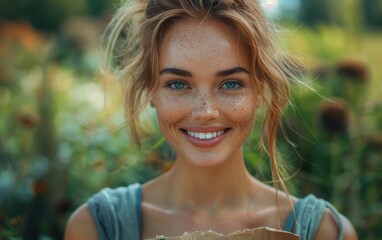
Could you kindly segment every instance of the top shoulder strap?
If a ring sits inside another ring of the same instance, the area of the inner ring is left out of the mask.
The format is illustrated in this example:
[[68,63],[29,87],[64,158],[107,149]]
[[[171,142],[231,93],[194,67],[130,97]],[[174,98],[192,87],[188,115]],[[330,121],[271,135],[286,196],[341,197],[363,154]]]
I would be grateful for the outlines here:
[[99,234],[101,240],[114,239],[140,239],[140,235],[141,213],[140,209],[141,199],[141,185],[136,183],[128,186],[129,187],[121,187],[114,189],[106,188],[97,193],[87,201],[88,207],[91,214],[96,223]]
[[332,211],[338,225],[339,229],[339,233],[338,240],[342,240],[344,232],[343,225],[338,212],[331,204],[324,200],[316,198],[314,195],[309,195],[302,199],[298,200],[295,206],[295,215],[292,211],[285,225],[284,230],[288,231],[292,231],[300,236],[302,240],[313,240],[326,208]]

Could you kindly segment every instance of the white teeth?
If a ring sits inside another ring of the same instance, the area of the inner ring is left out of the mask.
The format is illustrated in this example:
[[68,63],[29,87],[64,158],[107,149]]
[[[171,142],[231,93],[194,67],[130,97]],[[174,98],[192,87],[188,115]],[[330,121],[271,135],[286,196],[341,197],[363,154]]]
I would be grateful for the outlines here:
[[195,132],[187,131],[188,135],[189,135],[196,138],[204,140],[208,140],[214,138],[215,138],[223,134],[224,132],[224,130],[219,130],[221,131],[213,132]]

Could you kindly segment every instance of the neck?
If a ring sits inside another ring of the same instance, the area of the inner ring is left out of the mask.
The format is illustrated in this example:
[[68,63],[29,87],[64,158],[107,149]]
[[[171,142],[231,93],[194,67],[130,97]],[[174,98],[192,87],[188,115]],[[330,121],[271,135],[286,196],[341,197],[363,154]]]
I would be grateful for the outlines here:
[[173,167],[166,176],[169,184],[168,193],[172,197],[172,201],[171,205],[175,208],[192,212],[200,212],[211,213],[223,209],[236,209],[244,207],[248,204],[248,200],[254,192],[253,183],[253,179],[248,172],[245,166],[242,154],[242,150],[234,156],[220,165],[206,168],[197,167],[190,164],[182,159],[177,159]]

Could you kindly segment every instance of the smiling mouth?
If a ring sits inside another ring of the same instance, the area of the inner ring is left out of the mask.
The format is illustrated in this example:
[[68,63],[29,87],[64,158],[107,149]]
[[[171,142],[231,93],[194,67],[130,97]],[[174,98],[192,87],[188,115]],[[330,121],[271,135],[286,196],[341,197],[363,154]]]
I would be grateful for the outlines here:
[[195,132],[182,129],[182,131],[186,133],[188,135],[195,138],[202,140],[210,140],[218,137],[222,135],[227,131],[230,129],[225,129],[217,131],[211,132]]

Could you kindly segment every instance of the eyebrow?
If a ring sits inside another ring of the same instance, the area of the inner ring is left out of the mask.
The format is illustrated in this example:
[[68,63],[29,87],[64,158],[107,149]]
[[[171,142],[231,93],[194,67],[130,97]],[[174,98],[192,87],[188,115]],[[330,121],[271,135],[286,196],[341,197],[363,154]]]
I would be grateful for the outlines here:
[[[169,67],[171,68],[166,68],[162,69],[159,73],[159,75],[170,74],[172,74],[187,77],[192,77],[192,73],[186,70],[181,69],[177,68]],[[240,67],[235,67],[229,69],[218,71],[216,74],[216,76],[223,77],[238,73],[245,73],[249,74],[249,71],[244,68]]]
[[162,70],[158,73],[160,74],[158,75],[171,74],[187,77],[192,77],[192,74],[188,71],[177,68],[166,68]]
[[216,75],[220,77],[228,76],[233,74],[240,73],[245,73],[249,74],[249,71],[244,68],[240,67],[233,67],[235,68],[231,68],[226,70],[218,71]]

